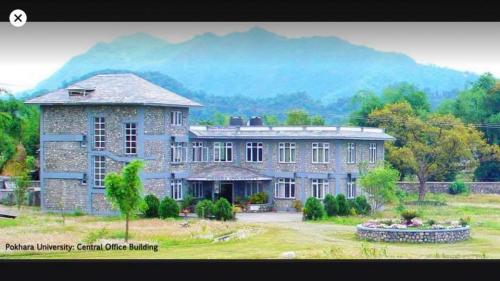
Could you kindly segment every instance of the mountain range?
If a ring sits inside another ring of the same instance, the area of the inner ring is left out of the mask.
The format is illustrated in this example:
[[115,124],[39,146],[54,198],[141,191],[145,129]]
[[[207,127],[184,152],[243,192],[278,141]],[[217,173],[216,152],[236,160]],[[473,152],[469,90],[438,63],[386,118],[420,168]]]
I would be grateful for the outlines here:
[[100,42],[81,55],[75,56],[51,76],[38,84],[36,88],[23,94],[29,95],[55,89],[90,73],[110,69],[138,72],[152,72],[164,75],[181,83],[184,87],[193,91],[202,91],[210,96],[225,97],[241,96],[256,99],[266,99],[278,96],[301,92],[320,102],[330,103],[350,97],[360,90],[372,90],[378,93],[387,86],[402,82],[409,82],[426,91],[432,97],[448,97],[478,78],[475,74],[429,65],[418,64],[409,56],[399,53],[377,51],[371,48],[352,44],[340,38],[315,36],[311,37],[287,38],[258,27],[243,32],[235,32],[222,36],[211,33],[205,33],[180,43],[171,43],[145,33],[138,33],[120,37],[108,43]]

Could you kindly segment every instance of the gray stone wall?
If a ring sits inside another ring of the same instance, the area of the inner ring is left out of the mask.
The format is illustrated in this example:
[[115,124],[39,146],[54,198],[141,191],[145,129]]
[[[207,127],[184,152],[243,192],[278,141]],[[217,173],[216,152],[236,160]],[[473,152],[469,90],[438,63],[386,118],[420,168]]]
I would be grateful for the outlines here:
[[146,107],[145,112],[144,120],[145,126],[144,134],[149,135],[161,135],[165,134],[166,127],[165,124],[165,110],[160,107]]
[[43,118],[45,121],[42,129],[45,134],[86,134],[88,128],[87,123],[87,114],[85,111],[85,107],[77,106],[43,106]]
[[153,194],[159,198],[161,201],[168,194],[167,190],[165,186],[166,181],[163,179],[148,179],[150,180],[145,180],[143,184],[144,186],[144,194]]
[[104,193],[93,193],[91,197],[92,211],[93,214],[102,214],[104,215],[112,213],[117,213],[117,211],[113,209],[112,208],[111,204],[106,200],[105,195]]
[[370,241],[383,242],[419,243],[452,243],[466,240],[470,238],[470,229],[468,226],[459,228],[450,229],[428,230],[417,230],[395,229],[380,229],[357,226],[357,234],[359,238]]
[[44,142],[44,168],[46,172],[87,172],[87,148],[81,146],[80,142]]
[[[468,185],[472,193],[485,194],[500,194],[500,182],[465,182],[466,185]],[[426,182],[426,190],[433,193],[448,193],[449,186],[453,182]],[[404,190],[411,192],[418,192],[419,182],[399,182],[398,185]]]
[[81,184],[81,180],[61,179],[46,179],[44,183],[43,205],[49,210],[56,211],[64,210],[65,211],[73,211],[78,209],[82,211],[87,211],[87,185]]

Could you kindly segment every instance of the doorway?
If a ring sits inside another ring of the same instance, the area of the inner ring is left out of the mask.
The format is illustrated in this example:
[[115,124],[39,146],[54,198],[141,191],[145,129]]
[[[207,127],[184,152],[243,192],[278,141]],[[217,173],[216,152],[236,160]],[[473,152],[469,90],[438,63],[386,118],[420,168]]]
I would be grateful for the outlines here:
[[221,183],[220,185],[220,189],[219,198],[226,198],[229,202],[229,203],[233,204],[233,194],[234,184],[232,183]]

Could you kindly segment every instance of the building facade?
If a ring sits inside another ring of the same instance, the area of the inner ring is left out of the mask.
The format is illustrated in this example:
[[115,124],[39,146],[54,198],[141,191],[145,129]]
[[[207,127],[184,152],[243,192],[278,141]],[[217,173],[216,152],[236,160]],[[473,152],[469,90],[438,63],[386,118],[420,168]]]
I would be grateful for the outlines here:
[[27,101],[31,104],[39,104],[41,109],[40,140],[40,154],[41,208],[46,211],[59,210],[70,211],[79,210],[92,214],[110,214],[115,213],[104,197],[104,176],[110,172],[118,172],[132,159],[141,159],[146,163],[141,176],[146,194],[154,194],[160,198],[168,196],[180,201],[189,193],[195,197],[216,198],[225,197],[232,203],[257,192],[267,192],[275,210],[289,210],[294,200],[305,201],[310,195],[322,199],[327,193],[344,193],[348,198],[360,193],[355,183],[358,176],[358,164],[367,161],[369,169],[384,159],[384,141],[394,140],[381,129],[370,128],[315,126],[279,126],[247,125],[241,124],[222,127],[189,125],[189,109],[201,105],[162,88],[132,74],[97,75],[67,87]]

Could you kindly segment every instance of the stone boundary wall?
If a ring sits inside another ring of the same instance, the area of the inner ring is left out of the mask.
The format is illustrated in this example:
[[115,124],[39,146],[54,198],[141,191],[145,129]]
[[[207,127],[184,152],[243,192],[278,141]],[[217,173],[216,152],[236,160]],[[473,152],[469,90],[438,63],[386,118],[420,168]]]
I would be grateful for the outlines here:
[[450,229],[413,230],[405,229],[390,229],[370,228],[359,225],[357,227],[357,234],[360,239],[379,242],[391,242],[414,243],[452,243],[466,240],[470,238],[470,226]]
[[[464,183],[470,187],[471,193],[486,194],[500,194],[500,182],[466,182]],[[448,187],[453,182],[426,182],[426,190],[435,193],[448,193]],[[398,182],[398,185],[404,190],[410,192],[418,192],[419,182]]]

